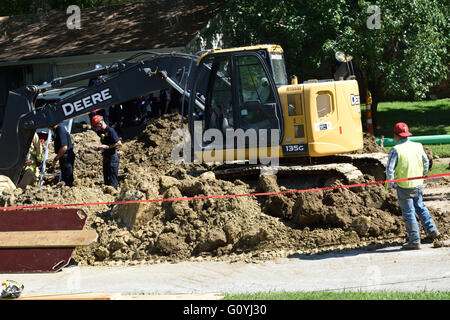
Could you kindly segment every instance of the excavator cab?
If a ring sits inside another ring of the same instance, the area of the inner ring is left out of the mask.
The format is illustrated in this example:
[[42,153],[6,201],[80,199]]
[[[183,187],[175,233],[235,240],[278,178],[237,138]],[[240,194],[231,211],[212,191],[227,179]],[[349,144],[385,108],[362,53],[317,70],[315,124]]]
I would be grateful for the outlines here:
[[[194,81],[190,103],[189,122],[191,137],[195,137],[192,143],[193,153],[199,162],[221,162],[245,160],[259,160],[272,157],[287,158],[314,158],[346,153],[362,149],[363,141],[358,84],[348,65],[349,58],[343,59],[337,79],[310,80],[300,84],[296,83],[288,84],[282,48],[276,44],[208,51],[198,58],[196,73],[193,77]],[[203,101],[204,109],[199,118],[193,98]]]
[[[259,157],[259,148],[274,145],[279,146],[283,130],[283,120],[280,99],[278,93],[276,80],[281,84],[285,84],[287,80],[282,53],[275,51],[279,46],[260,46],[220,50],[208,52],[199,58],[196,78],[192,91],[191,98],[200,97],[204,100],[204,108],[200,118],[195,109],[195,103],[190,103],[189,121],[191,137],[196,137],[193,142],[194,153],[199,161],[206,162],[221,162],[241,160],[249,160],[250,150]],[[277,64],[272,64],[273,59]]]

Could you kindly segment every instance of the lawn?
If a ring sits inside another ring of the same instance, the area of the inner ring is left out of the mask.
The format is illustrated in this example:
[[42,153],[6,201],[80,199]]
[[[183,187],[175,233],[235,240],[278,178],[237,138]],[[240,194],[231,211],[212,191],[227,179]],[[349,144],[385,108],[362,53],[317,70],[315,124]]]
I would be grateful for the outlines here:
[[[393,138],[393,126],[398,122],[403,122],[407,123],[412,134],[416,136],[435,135],[450,135],[450,98],[445,99],[405,102],[401,101],[389,102],[383,102],[378,105],[378,122],[379,128],[375,128],[375,136],[379,137],[382,135],[387,138]],[[432,150],[434,155],[438,155],[441,157],[450,157],[450,144],[442,145],[425,145]],[[365,111],[365,106],[364,104],[362,115],[363,124],[366,124]]]
[[375,130],[375,135],[378,137],[382,135],[386,137],[392,137],[392,132],[394,125],[398,122],[403,122],[407,123],[412,133],[417,136],[432,135],[443,135],[450,134],[450,98],[445,99],[407,102],[383,102],[378,105],[378,124],[380,128]]
[[248,294],[224,294],[224,300],[450,300],[450,291],[420,291],[414,292],[380,291],[344,291],[340,292],[328,291],[315,291],[311,292],[267,292]]

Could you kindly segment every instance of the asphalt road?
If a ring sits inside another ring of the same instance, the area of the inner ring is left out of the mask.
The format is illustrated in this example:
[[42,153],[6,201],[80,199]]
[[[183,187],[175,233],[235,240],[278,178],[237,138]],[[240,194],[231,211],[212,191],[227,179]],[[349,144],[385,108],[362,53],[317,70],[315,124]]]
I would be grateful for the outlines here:
[[196,262],[186,262],[175,264],[161,264],[145,266],[119,267],[67,267],[56,273],[22,274],[0,274],[0,281],[8,279],[19,281],[24,284],[24,294],[52,294],[99,293],[104,292],[126,294],[154,294],[165,295],[258,292],[267,291],[365,290],[369,291],[382,290],[416,291],[423,290],[450,290],[450,247],[432,248],[432,244],[423,244],[421,250],[411,251],[404,251],[397,247],[390,247],[372,251],[354,250],[342,254],[298,255],[260,263]]

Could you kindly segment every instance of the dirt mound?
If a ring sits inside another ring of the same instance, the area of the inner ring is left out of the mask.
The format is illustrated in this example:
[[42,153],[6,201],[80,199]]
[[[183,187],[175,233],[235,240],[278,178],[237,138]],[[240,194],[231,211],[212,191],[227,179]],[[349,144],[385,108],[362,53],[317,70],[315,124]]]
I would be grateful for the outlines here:
[[[286,185],[275,176],[263,175],[255,182],[237,180],[229,181],[217,179],[207,166],[173,164],[171,153],[176,143],[171,140],[172,133],[180,126],[181,117],[177,115],[169,115],[150,122],[138,138],[124,142],[120,152],[120,191],[103,186],[100,155],[89,147],[97,144],[99,139],[93,131],[80,129],[72,135],[76,154],[74,188],[68,188],[62,183],[56,184],[50,180],[42,187],[29,187],[25,190],[18,189],[3,194],[0,200],[2,206],[41,204],[74,203],[152,199],[180,199],[184,197],[204,197],[196,200],[183,200],[82,207],[88,215],[87,228],[95,229],[99,236],[97,242],[87,247],[77,248],[72,257],[77,264],[96,265],[154,263],[166,261],[207,260],[267,259],[300,251],[312,253],[328,250],[359,247],[370,244],[403,241],[406,235],[394,190],[387,191],[380,185],[356,188],[262,196],[244,196],[224,198],[207,198],[216,195],[231,195],[263,192],[284,191],[292,187],[293,181]],[[445,214],[429,209],[444,236],[448,234]],[[365,175],[362,182],[373,181],[373,177]],[[334,185],[341,186],[342,182],[338,180]]]
[[384,148],[378,145],[376,141],[376,137],[372,134],[365,132],[363,132],[363,136],[364,142],[363,148],[364,149],[354,152],[358,154],[365,153],[385,153],[385,152]]

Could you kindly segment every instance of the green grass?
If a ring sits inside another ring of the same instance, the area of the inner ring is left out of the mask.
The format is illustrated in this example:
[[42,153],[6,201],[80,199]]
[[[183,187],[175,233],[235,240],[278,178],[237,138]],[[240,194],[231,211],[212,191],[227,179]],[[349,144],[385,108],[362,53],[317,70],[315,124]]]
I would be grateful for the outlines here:
[[392,137],[394,125],[398,122],[403,122],[407,123],[411,131],[415,136],[434,135],[441,135],[450,134],[450,98],[444,99],[426,101],[398,102],[400,101],[390,102],[385,102],[379,103],[377,112],[379,129],[375,129],[375,134],[377,137],[383,135],[386,137]]
[[[434,100],[405,102],[401,101],[387,102],[379,103],[377,115],[379,128],[375,128],[375,136],[379,138],[382,134],[385,138],[393,138],[393,126],[399,122],[404,122],[408,124],[410,130],[415,136],[436,135],[450,135],[450,98]],[[433,155],[437,155],[441,157],[450,157],[450,144],[444,144],[440,145],[423,145],[433,150]],[[364,125],[365,123],[365,106],[363,106],[362,119]]]
[[431,170],[429,171],[428,175],[431,175],[444,173],[448,173],[450,172],[450,168],[448,164],[433,164],[433,166]]
[[340,292],[328,291],[315,291],[311,292],[266,292],[250,294],[224,294],[224,300],[450,300],[450,291],[420,291],[416,292],[386,291],[344,291]]
[[[433,155],[437,155],[442,158],[446,157],[450,157],[450,144],[442,145],[425,145],[424,143],[424,146],[432,150]],[[389,152],[392,148],[393,147],[384,147],[385,152]]]
[[441,158],[446,157],[450,157],[450,144],[445,144],[447,145],[425,145],[426,147],[431,149],[433,153],[433,155],[437,155],[441,157]]

